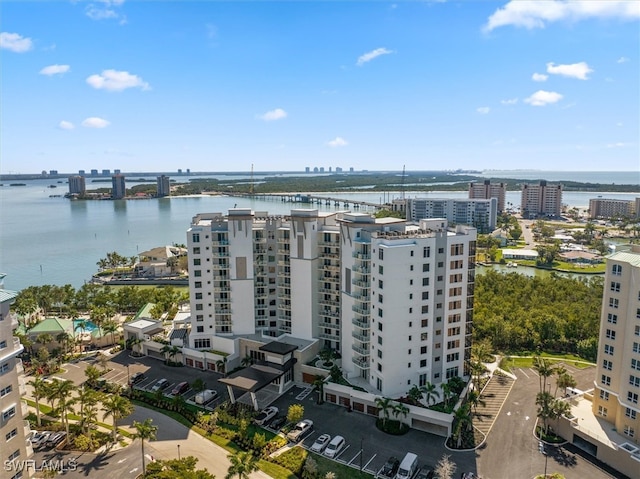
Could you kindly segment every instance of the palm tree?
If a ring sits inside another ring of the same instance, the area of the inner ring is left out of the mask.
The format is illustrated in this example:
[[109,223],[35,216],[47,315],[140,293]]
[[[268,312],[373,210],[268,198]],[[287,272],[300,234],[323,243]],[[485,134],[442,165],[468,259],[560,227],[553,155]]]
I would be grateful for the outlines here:
[[536,405],[538,406],[537,413],[537,417],[543,421],[543,425],[544,433],[547,434],[548,428],[548,421],[553,415],[553,403],[554,399],[552,395],[548,392],[541,392],[536,395]]
[[420,388],[422,393],[424,396],[428,406],[431,405],[431,401],[434,400],[439,399],[440,395],[437,389],[436,385],[429,382],[428,381],[425,385]]
[[[401,416],[405,419],[409,412],[410,411],[408,407],[401,403],[395,403],[393,406],[392,412],[394,416],[398,419],[400,415]],[[399,420],[403,425],[403,421],[399,419]]]
[[113,442],[115,443],[117,439],[117,420],[127,416],[133,411],[133,407],[130,401],[118,394],[110,395],[102,401],[103,409],[102,407],[103,415],[103,419],[111,416],[113,420]]
[[216,367],[218,372],[222,372],[223,376],[227,377],[226,376],[226,369],[227,359],[225,356],[224,358],[217,361],[216,362]]
[[181,353],[182,352],[182,348],[178,346],[174,345],[172,345],[169,350],[168,353],[169,358],[173,360],[177,354]]
[[195,392],[199,392],[203,391],[206,387],[206,385],[204,381],[200,378],[197,378],[192,384],[192,388]]
[[473,378],[474,388],[479,389],[480,387],[480,379],[482,375],[487,371],[486,367],[481,361],[472,359],[468,364],[469,370]]
[[155,439],[158,428],[157,426],[152,425],[152,419],[147,419],[141,423],[134,420],[133,425],[136,430],[136,432],[133,437],[136,439],[141,439],[142,470],[143,471],[142,476],[144,477],[146,473],[145,460],[144,445],[144,441],[147,440],[151,441]]
[[55,338],[58,343],[63,346],[63,351],[65,355],[68,353],[68,347],[72,337],[65,331],[58,333]]
[[[134,337],[129,338],[128,342],[133,351],[140,357],[141,353],[139,350],[140,346],[144,341],[143,339],[134,336]],[[138,352],[133,350],[138,349]]]
[[557,377],[556,382],[556,396],[558,387],[563,389],[565,395],[568,387],[572,387],[572,388],[576,387],[577,383],[576,379],[572,375],[567,372]]
[[75,398],[72,398],[71,394],[75,389],[74,383],[70,380],[56,380],[51,385],[49,392],[49,399],[58,400],[58,407],[61,413],[61,418],[68,436],[69,434],[68,412],[72,411],[72,406],[75,402]]
[[106,373],[108,368],[107,368],[109,360],[109,359],[106,355],[101,352],[96,355],[96,360],[101,367],[102,367],[104,372]]
[[86,432],[90,432],[92,423],[95,423],[97,416],[97,411],[96,406],[101,396],[97,391],[85,385],[78,389],[78,393],[77,400],[80,406],[80,412],[82,429]]
[[85,372],[84,372],[87,379],[86,382],[90,384],[90,385],[94,385],[95,384],[97,380],[102,374],[95,366],[91,365],[90,365],[86,367]]
[[171,346],[168,344],[166,344],[161,348],[160,353],[164,355],[165,360],[165,364],[168,364],[168,356],[170,349],[171,351]]
[[29,385],[33,387],[33,395],[36,405],[36,414],[37,426],[41,426],[40,405],[40,399],[47,397],[48,393],[48,384],[40,375],[36,375],[33,379],[28,382]]
[[231,479],[237,474],[238,479],[248,479],[251,473],[258,470],[258,459],[250,453],[246,452],[240,452],[227,456],[231,463],[229,467],[228,472],[224,479]]
[[454,428],[453,437],[457,444],[458,449],[461,445],[462,441],[463,432],[471,428],[472,426],[472,421],[468,405],[464,405],[457,409],[454,414]]
[[392,401],[391,399],[382,397],[382,398],[379,397],[375,399],[375,404],[382,412],[384,417],[383,420],[383,427],[386,427],[386,422],[389,418],[390,412],[393,407]]
[[546,379],[553,375],[556,368],[547,360],[538,356],[533,358],[533,368],[539,376],[540,393],[550,392],[546,390]]
[[102,328],[105,334],[111,334],[112,344],[115,344],[115,334],[118,330],[118,324],[114,321],[108,321],[104,323],[103,328]]
[[468,402],[472,407],[475,413],[476,412],[479,405],[481,406],[485,406],[486,405],[485,401],[481,398],[480,393],[479,391],[475,390],[470,390],[467,396],[467,400]]
[[85,331],[87,325],[87,321],[83,319],[78,319],[77,322],[74,327],[74,334],[76,338],[76,340],[78,340],[76,332],[80,329],[82,335]]
[[248,355],[244,357],[241,362],[241,366],[246,367],[247,367],[253,364],[253,358],[249,355]]
[[321,375],[316,375],[312,384],[315,392],[316,390],[318,394],[317,404],[319,405],[323,403],[324,393],[324,385],[325,377]]
[[37,336],[36,341],[39,344],[45,345],[52,342],[53,341],[53,337],[51,334],[47,333],[42,333]]
[[451,384],[449,384],[449,382],[441,384],[441,387],[443,395],[443,399],[445,406],[446,407],[453,393],[451,386]]
[[407,398],[415,405],[419,405],[423,397],[423,392],[420,387],[416,386],[418,385],[413,385],[409,391],[407,393]]

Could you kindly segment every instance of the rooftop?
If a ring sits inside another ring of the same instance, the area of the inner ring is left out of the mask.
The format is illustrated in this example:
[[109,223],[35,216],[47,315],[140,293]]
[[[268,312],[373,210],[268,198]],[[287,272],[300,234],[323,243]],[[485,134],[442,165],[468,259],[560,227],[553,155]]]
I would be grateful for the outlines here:
[[260,347],[259,350],[273,353],[283,355],[287,354],[297,349],[298,346],[290,344],[283,342],[272,341],[272,342],[266,344]]

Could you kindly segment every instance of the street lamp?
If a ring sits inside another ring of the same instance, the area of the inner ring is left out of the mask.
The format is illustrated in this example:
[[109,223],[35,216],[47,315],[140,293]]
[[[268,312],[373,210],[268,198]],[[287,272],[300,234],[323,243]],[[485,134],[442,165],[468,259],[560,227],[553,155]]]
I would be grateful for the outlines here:
[[127,369],[127,386],[131,387],[130,379],[130,375],[129,364],[126,365]]
[[361,437],[361,441],[360,458],[360,471],[364,470],[363,469],[363,437]]
[[180,457],[180,444],[177,445],[178,455],[178,460],[182,459]]

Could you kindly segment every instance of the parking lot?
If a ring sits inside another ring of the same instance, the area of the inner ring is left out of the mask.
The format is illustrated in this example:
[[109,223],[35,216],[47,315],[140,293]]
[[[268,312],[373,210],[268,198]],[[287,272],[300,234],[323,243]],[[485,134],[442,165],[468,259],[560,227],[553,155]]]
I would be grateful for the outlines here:
[[476,452],[451,452],[444,447],[444,438],[412,429],[403,436],[392,436],[379,431],[375,425],[375,418],[355,412],[349,412],[346,408],[329,403],[317,404],[317,394],[311,392],[310,388],[304,389],[295,386],[272,404],[279,408],[279,415],[286,415],[289,405],[294,404],[302,404],[305,410],[304,418],[313,420],[314,428],[300,443],[305,448],[309,449],[320,434],[328,434],[332,437],[340,435],[345,438],[346,444],[336,456],[336,461],[376,474],[391,455],[401,460],[408,451],[418,455],[419,466],[433,468],[439,459],[445,454],[449,454],[452,461],[456,463],[459,472],[476,470]]

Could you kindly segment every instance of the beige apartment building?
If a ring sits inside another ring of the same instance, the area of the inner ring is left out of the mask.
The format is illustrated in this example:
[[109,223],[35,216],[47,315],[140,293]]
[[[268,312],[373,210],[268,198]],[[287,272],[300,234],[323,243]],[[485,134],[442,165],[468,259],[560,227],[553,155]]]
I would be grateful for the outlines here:
[[547,184],[547,181],[543,180],[536,184],[526,184],[522,185],[521,196],[521,213],[523,218],[534,218],[540,216],[560,216],[562,209],[562,184],[551,185]]
[[499,183],[493,183],[489,180],[485,180],[482,182],[473,182],[469,183],[469,199],[486,199],[497,198],[497,212],[501,213],[505,211],[506,193],[507,188],[506,183],[501,182]]
[[21,402],[21,398],[26,392],[22,362],[17,356],[23,351],[24,347],[17,338],[13,336],[13,331],[18,327],[18,322],[10,313],[10,306],[16,298],[17,292],[5,290],[3,280],[5,275],[0,273],[0,445],[0,461],[2,465],[0,472],[0,479],[17,479],[33,475],[33,467],[22,470],[21,465],[33,455],[33,449],[30,441],[31,431],[28,423],[25,419],[28,412],[26,403]]
[[593,398],[593,414],[615,425],[616,431],[635,443],[640,444],[640,316],[640,244],[621,249],[608,257],[600,327],[597,370]]
[[590,219],[621,217],[632,217],[634,210],[634,202],[629,200],[610,199],[602,198],[589,199],[589,215]]

